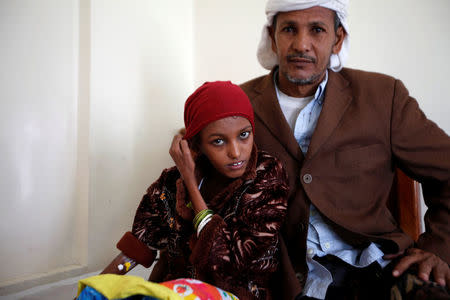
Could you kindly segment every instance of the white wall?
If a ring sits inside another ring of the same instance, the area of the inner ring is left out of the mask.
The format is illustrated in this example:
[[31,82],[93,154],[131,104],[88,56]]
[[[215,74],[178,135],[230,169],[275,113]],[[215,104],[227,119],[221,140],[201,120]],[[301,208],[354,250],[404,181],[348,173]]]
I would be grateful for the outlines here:
[[231,80],[236,83],[243,82],[265,73],[265,69],[260,66],[256,58],[256,46],[260,38],[262,26],[265,22],[265,0],[230,0],[226,1],[216,0],[194,0],[194,21],[195,29],[194,34],[195,80],[195,87],[206,81],[223,80]]
[[434,0],[430,2],[418,0],[372,1],[352,0],[349,11],[350,15],[351,47],[349,65],[350,67],[386,73],[401,79],[409,90],[411,95],[415,97],[428,117],[438,123],[450,135],[450,120],[447,116],[450,112],[450,101],[447,100],[450,94],[450,86],[447,81],[450,76],[450,62],[449,58],[450,48],[450,19],[447,15],[450,11],[450,0]]
[[0,1],[0,128],[0,237],[2,241],[0,248],[0,295],[9,293],[35,285],[103,268],[117,253],[115,245],[120,235],[130,228],[136,207],[149,184],[157,178],[163,168],[172,165],[167,151],[173,135],[182,125],[183,102],[193,89],[192,1],[184,1],[175,6],[171,3],[154,0],[118,0],[114,1],[90,0],[58,0],[18,1]]
[[89,269],[103,268],[117,253],[115,245],[123,233],[130,228],[136,208],[147,187],[160,175],[162,169],[173,164],[169,158],[168,149],[173,136],[183,123],[183,105],[185,100],[192,91],[193,72],[192,33],[192,5],[190,1],[181,1],[176,7],[173,3],[156,0],[149,1],[127,0],[119,1],[97,0],[92,2],[91,89],[89,222]]
[[78,12],[77,1],[70,0],[58,1],[0,1],[0,8],[0,163],[0,235],[1,239],[0,254],[0,284],[77,264],[79,256],[74,246],[79,238],[74,234],[77,215],[76,204],[77,122]]

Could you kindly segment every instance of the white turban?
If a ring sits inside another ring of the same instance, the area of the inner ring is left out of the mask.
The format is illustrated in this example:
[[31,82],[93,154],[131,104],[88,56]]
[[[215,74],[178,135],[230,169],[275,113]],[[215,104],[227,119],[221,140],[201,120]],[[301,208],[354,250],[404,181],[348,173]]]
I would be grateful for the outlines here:
[[269,33],[269,28],[272,24],[274,16],[279,12],[283,12],[308,9],[314,6],[321,6],[335,11],[343,27],[347,34],[343,42],[341,50],[338,54],[332,54],[330,60],[330,69],[336,72],[340,71],[344,65],[348,56],[349,46],[349,33],[347,21],[347,9],[349,0],[268,0],[266,6],[266,11],[267,21],[263,28],[260,42],[258,46],[257,55],[258,60],[263,67],[270,70],[279,63],[277,56],[272,49],[271,39]]

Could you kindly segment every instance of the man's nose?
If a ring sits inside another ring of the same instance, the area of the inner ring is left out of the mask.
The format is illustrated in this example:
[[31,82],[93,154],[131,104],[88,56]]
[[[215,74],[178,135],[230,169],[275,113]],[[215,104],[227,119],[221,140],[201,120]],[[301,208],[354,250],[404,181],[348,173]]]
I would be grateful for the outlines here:
[[228,152],[228,156],[233,159],[238,158],[240,154],[240,152],[239,143],[235,141],[229,143]]
[[295,36],[292,44],[293,50],[300,53],[307,52],[311,49],[311,41],[310,36],[306,33],[308,32],[300,31]]

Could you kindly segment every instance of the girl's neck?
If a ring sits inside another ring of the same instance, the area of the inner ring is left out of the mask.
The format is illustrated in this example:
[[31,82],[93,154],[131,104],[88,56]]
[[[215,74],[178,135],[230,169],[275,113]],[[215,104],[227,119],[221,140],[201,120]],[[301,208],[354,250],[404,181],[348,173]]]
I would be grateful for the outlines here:
[[200,191],[206,203],[210,202],[213,198],[225,189],[229,184],[235,180],[235,178],[230,178],[223,175],[215,170],[208,174],[204,177],[202,185]]

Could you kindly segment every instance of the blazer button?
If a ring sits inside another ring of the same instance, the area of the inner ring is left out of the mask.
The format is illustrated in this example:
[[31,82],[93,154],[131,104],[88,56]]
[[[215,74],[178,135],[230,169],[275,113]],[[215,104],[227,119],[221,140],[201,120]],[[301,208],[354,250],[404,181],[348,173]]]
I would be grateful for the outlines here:
[[312,175],[310,174],[305,174],[304,176],[303,174],[303,179],[304,183],[308,184],[312,182]]
[[300,273],[296,273],[296,276],[299,282],[303,282],[305,278],[304,279],[304,275]]

